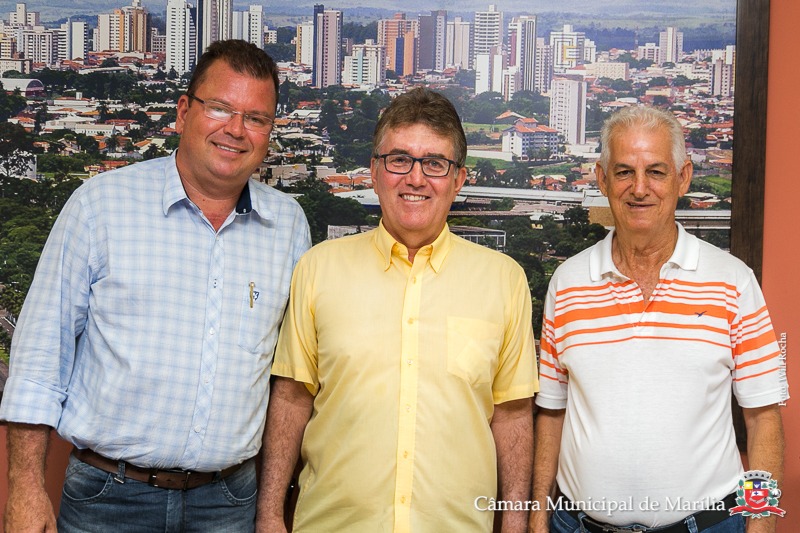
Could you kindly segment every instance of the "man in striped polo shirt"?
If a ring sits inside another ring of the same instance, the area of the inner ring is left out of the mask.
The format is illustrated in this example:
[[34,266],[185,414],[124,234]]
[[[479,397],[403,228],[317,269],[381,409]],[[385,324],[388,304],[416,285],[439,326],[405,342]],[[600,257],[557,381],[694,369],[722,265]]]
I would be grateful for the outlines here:
[[730,405],[732,392],[745,412],[748,469],[769,472],[775,480],[783,479],[783,429],[778,404],[789,397],[776,339],[762,294],[752,271],[738,259],[687,233],[674,219],[678,198],[688,191],[693,166],[686,156],[682,127],[670,113],[647,107],[632,107],[614,114],[602,128],[602,155],[596,167],[598,185],[609,201],[615,226],[606,239],[565,262],[554,274],[547,294],[542,335],[533,494],[538,510],[530,518],[535,532],[619,531],[697,532],[774,531],[776,517],[746,519],[728,510],[735,505],[735,492],[744,472],[733,429]]

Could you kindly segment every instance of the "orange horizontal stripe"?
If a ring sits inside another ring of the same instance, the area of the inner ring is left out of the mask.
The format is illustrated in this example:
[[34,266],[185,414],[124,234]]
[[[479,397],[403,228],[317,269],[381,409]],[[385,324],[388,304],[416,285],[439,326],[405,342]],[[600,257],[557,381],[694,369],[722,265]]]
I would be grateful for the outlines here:
[[735,354],[740,354],[754,351],[776,341],[773,330],[769,330],[756,337],[739,343],[735,348]]
[[669,285],[680,285],[688,287],[700,288],[717,287],[721,287],[734,293],[738,294],[735,286],[721,281],[696,282],[677,279],[672,279],[668,280],[659,280]]
[[540,378],[543,378],[551,380],[557,382],[557,383],[566,384],[566,382],[562,381],[555,377],[553,377],[546,375],[542,374],[541,373]]
[[628,329],[633,327],[633,324],[626,323],[628,324],[622,324],[609,327],[587,328],[585,329],[573,330],[559,338],[556,339],[556,343],[560,343],[564,342],[564,340],[576,335],[594,334],[599,333],[613,331],[618,331],[624,329]]
[[733,379],[734,382],[738,382],[768,374],[780,370],[780,368],[776,368],[763,372],[742,377],[738,377]]
[[727,337],[729,334],[728,330],[703,324],[680,324],[668,322],[642,322],[638,325],[645,327],[669,328],[676,329],[699,330],[712,332],[724,335]]
[[602,285],[584,286],[570,287],[556,292],[557,297],[577,292],[608,293],[610,288],[613,287],[619,288],[635,284],[631,281],[627,281],[620,283],[608,282]]
[[735,366],[735,369],[741,369],[750,366],[762,363],[780,356],[780,352],[778,351],[772,353],[762,357],[758,359],[751,360]]
[[757,322],[761,319],[756,318],[763,314],[765,316],[762,318],[769,318],[769,315],[766,306],[762,306],[761,308],[753,313],[748,315],[744,315],[742,318],[742,323],[753,322]]
[[674,341],[697,342],[701,342],[725,348],[730,348],[729,345],[718,343],[703,339],[681,339],[673,337],[651,336],[632,336],[624,338],[604,341],[582,343],[571,345],[565,349],[563,353],[570,349],[587,346],[595,346],[625,342],[634,339],[642,339],[665,340]]
[[616,318],[620,316],[617,304],[600,308],[593,308],[577,309],[566,312],[556,317],[554,327],[559,328],[576,321],[583,320],[598,320],[611,317]]
[[701,312],[703,315],[696,318],[701,319],[705,317],[713,317],[723,319],[727,321],[727,308],[708,304],[703,305],[684,303],[669,302],[661,300],[657,300],[649,312],[659,312],[669,314],[687,316],[696,315]]

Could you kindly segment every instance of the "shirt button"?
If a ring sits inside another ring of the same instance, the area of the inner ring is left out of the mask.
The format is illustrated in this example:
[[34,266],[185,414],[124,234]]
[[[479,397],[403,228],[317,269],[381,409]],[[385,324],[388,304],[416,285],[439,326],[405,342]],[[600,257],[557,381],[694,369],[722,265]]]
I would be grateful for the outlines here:
[[415,319],[413,317],[408,319],[408,324],[413,324]]
[[417,277],[415,276],[413,277],[412,278],[412,283],[416,283],[417,281]]
[[409,412],[410,412],[411,407],[408,403],[406,406],[406,411]]
[[413,360],[411,359],[409,359],[408,358],[407,363],[409,366],[413,364]]
[[403,456],[403,458],[407,458],[408,456],[408,451],[404,451]]
[[200,425],[198,425],[194,427],[194,431],[197,433],[201,432],[202,429]]
[[207,384],[209,383],[211,379],[210,380],[210,376],[206,376],[204,379],[204,383]]
[[402,496],[400,500],[402,504],[404,504],[406,500],[405,496]]
[[213,336],[215,333],[215,331],[213,327],[209,329],[209,335]]

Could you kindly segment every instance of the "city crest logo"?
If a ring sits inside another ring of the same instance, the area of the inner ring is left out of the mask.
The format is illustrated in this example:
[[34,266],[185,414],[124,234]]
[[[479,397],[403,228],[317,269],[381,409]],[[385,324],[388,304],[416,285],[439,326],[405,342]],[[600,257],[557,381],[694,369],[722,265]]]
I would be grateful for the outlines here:
[[778,507],[781,492],[777,487],[777,481],[771,479],[772,473],[756,470],[746,472],[739,481],[737,491],[736,506],[730,509],[730,515],[741,514],[746,517],[759,518],[766,517],[773,514],[783,517],[786,511]]

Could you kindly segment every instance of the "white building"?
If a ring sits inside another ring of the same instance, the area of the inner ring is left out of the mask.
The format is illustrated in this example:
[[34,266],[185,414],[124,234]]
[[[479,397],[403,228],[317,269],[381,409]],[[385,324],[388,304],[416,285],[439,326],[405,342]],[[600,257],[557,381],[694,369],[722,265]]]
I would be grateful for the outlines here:
[[585,130],[586,118],[586,96],[587,82],[564,78],[557,78],[553,80],[550,95],[550,127],[559,131],[564,137],[567,143],[573,145],[586,143],[586,134]]
[[558,153],[558,130],[540,124],[534,119],[525,118],[516,121],[514,125],[501,133],[502,152],[510,152],[520,158],[536,157],[540,155],[540,151],[546,150],[550,156]]
[[497,11],[497,6],[490,3],[488,11],[479,12],[475,12],[473,34],[473,61],[477,58],[479,54],[490,54],[493,47],[502,46],[503,16],[502,12]]
[[367,86],[374,87],[382,85],[385,81],[385,47],[378,45],[371,39],[367,39],[365,44],[359,44],[353,45],[352,55],[345,56],[344,61],[343,84],[361,87]]
[[472,65],[471,40],[471,23],[462,21],[461,17],[455,17],[455,19],[447,23],[447,37],[445,62],[447,67],[458,67],[462,69],[470,69]]
[[665,31],[659,33],[660,64],[668,62],[675,63],[679,62],[683,55],[683,32],[678,31],[677,27],[667,27]]
[[192,16],[192,6],[184,0],[168,0],[166,29],[167,39],[166,62],[165,64],[167,71],[174,68],[177,73],[181,75],[193,69],[197,57],[196,38],[196,29],[195,22]]
[[519,90],[535,91],[536,66],[537,18],[532,16],[515,17],[509,25],[508,33],[509,55],[509,66],[515,66],[519,68],[522,79]]
[[318,88],[341,84],[341,77],[343,60],[342,53],[342,34],[343,12],[338,10],[325,10],[316,14],[315,43],[314,86]]
[[553,65],[555,73],[562,73],[584,62],[585,33],[574,31],[572,25],[565,24],[562,31],[553,31],[550,35],[550,45],[553,50]]

